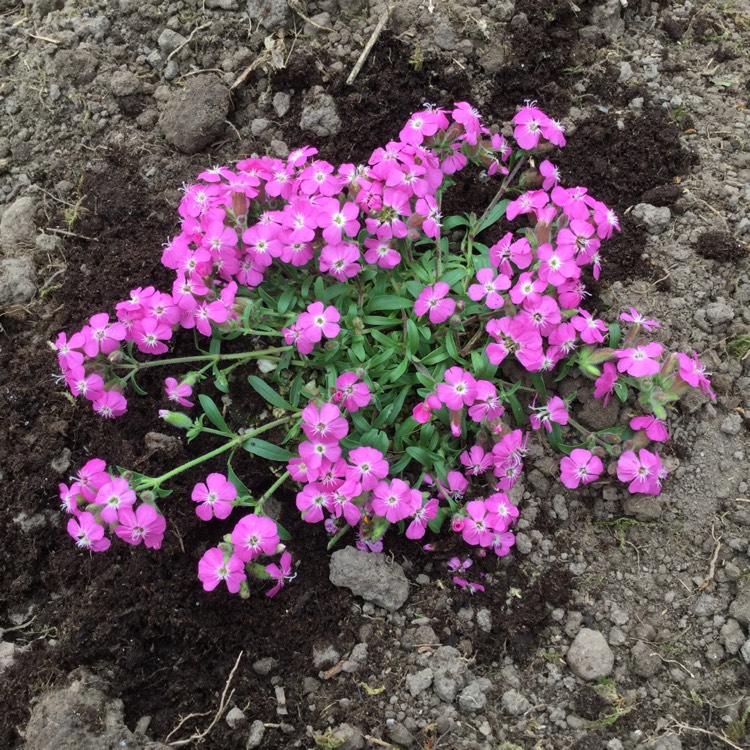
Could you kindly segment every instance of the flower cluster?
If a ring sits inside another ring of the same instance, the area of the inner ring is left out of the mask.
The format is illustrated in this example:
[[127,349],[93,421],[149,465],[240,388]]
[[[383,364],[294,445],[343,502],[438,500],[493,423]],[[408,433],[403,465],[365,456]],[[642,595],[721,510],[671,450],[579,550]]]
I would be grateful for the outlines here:
[[[529,102],[513,118],[514,149],[499,132],[493,132],[467,102],[448,109],[429,107],[412,115],[395,140],[372,152],[367,164],[330,164],[307,145],[282,158],[255,156],[202,172],[180,202],[181,232],[166,245],[161,262],[176,273],[170,292],[140,287],[116,307],[116,319],[100,312],[71,337],[62,332],[54,344],[65,383],[106,418],[126,412],[125,389],[142,369],[163,364],[195,364],[198,368],[165,380],[165,396],[174,408],[193,409],[197,386],[210,375],[217,391],[228,393],[238,367],[254,363],[261,376],[250,374],[246,381],[273,409],[274,421],[231,429],[231,418],[201,388],[198,417],[163,409],[161,416],[192,439],[201,434],[221,437],[225,444],[160,477],[117,478],[110,475],[65,489],[72,533],[82,546],[97,552],[108,547],[107,528],[131,543],[160,544],[164,518],[155,508],[163,481],[227,450],[228,474],[212,472],[191,493],[200,520],[227,519],[238,505],[252,509],[199,563],[199,576],[207,591],[224,581],[231,592],[245,593],[248,574],[274,582],[271,596],[294,574],[282,527],[263,513],[264,499],[289,478],[299,484],[295,503],[306,523],[322,523],[334,543],[351,528],[361,549],[379,551],[388,527],[395,526],[416,541],[446,525],[479,554],[507,555],[515,541],[511,528],[519,512],[511,499],[530,441],[544,441],[563,454],[559,480],[571,490],[614,476],[633,493],[658,494],[667,472],[651,444],[667,441],[666,408],[691,387],[713,396],[706,371],[695,355],[668,352],[651,335],[659,324],[631,309],[609,325],[584,308],[587,274],[599,279],[601,246],[619,227],[616,214],[581,186],[565,187],[550,153],[565,144],[564,127]],[[587,430],[574,419],[572,398],[551,391],[571,369],[592,381],[594,399],[637,402],[637,410],[627,424],[600,431]],[[442,216],[443,197],[457,173],[472,163],[501,181],[497,196],[481,215]],[[286,464],[286,471],[261,498],[254,497],[230,468],[237,449]],[[193,329],[207,339],[205,351],[193,357],[142,361],[137,355],[164,355],[179,328]],[[239,336],[270,339],[268,347],[242,352],[225,350]],[[260,433],[287,426],[286,447],[259,439]],[[457,559],[454,582],[474,593],[483,587],[460,576],[468,566]],[[278,554],[279,561],[261,565],[259,558]],[[132,510],[139,492],[144,504]]]

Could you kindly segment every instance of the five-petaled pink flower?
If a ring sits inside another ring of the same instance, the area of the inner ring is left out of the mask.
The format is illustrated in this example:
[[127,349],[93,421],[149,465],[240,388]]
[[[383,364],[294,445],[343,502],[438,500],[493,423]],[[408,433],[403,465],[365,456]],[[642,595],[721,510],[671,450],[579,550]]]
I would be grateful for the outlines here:
[[625,372],[634,377],[647,377],[656,374],[659,370],[661,365],[655,358],[660,356],[663,350],[662,344],[652,342],[647,344],[614,351],[615,355],[618,359],[617,368],[619,372]]
[[226,476],[220,473],[210,473],[207,478],[205,483],[201,482],[194,486],[191,497],[196,504],[196,513],[203,521],[208,521],[215,517],[219,519],[225,519],[231,514],[233,507],[233,502],[237,497],[237,490],[234,484],[228,480]]
[[444,282],[438,282],[433,286],[428,286],[424,287],[414,305],[414,311],[420,317],[428,313],[430,322],[434,324],[438,324],[443,322],[451,316],[455,310],[456,304],[455,300],[446,297],[450,289],[449,285]]
[[634,451],[626,451],[619,457],[617,465],[617,477],[621,482],[629,483],[628,490],[632,493],[639,493],[657,495],[661,492],[661,481],[667,474],[661,462],[659,455],[644,449],[640,449],[637,455]]
[[221,581],[225,582],[230,593],[237,593],[240,589],[241,584],[247,577],[244,568],[244,561],[236,554],[231,554],[218,547],[214,547],[205,552],[199,563],[198,570],[198,576],[202,583],[205,591],[213,591]]
[[571,489],[596,481],[603,472],[603,465],[601,459],[588,450],[579,448],[571,451],[570,455],[562,458],[560,463],[561,475],[561,482],[567,487]]
[[126,507],[120,510],[118,514],[119,523],[115,529],[115,534],[121,539],[129,544],[137,545],[143,542],[146,547],[159,550],[161,547],[166,527],[166,521],[163,515],[159,514],[153,506],[146,504],[142,504],[134,512],[132,507]]

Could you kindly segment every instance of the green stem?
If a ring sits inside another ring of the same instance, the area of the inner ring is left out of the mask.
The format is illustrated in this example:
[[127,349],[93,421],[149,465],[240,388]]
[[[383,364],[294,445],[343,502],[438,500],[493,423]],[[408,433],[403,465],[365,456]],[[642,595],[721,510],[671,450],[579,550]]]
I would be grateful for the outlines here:
[[479,220],[475,225],[477,227],[482,225],[492,210],[497,204],[508,189],[510,184],[522,166],[529,160],[529,156],[524,154],[518,161],[510,173],[504,179],[497,193],[482,215]]
[[132,364],[119,364],[115,366],[119,367],[133,369],[138,371],[159,366],[200,362],[208,362],[211,364],[221,361],[243,360],[244,359],[249,360],[259,358],[271,354],[286,352],[292,348],[291,346],[284,346],[231,354],[217,354],[197,355],[164,359],[146,362],[139,362],[134,360]]
[[595,441],[601,445],[608,450],[612,447],[602,440],[594,433],[586,428],[575,420],[569,416],[568,420],[568,424],[574,428],[585,437],[593,437]]
[[139,486],[139,490],[146,489],[152,487],[158,487],[164,482],[202,463],[218,456],[227,451],[242,445],[242,443],[274,428],[290,421],[293,417],[284,417],[234,437],[223,445],[215,449],[173,469],[158,477],[150,479],[143,484]]
[[341,530],[339,530],[336,534],[328,543],[327,550],[331,550],[338,542],[351,528],[347,523]]
[[256,510],[262,510],[263,505],[271,496],[290,476],[289,471],[285,471],[257,501],[255,505]]

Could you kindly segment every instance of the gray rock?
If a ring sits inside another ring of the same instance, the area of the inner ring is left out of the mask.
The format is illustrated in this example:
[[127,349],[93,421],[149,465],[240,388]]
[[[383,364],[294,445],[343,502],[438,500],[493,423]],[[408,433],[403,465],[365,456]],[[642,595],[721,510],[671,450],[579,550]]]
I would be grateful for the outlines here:
[[657,235],[663,233],[669,225],[671,218],[671,212],[669,208],[664,206],[658,207],[644,203],[639,203],[633,208],[632,215],[635,219],[641,222],[649,233],[653,235]]
[[74,50],[60,50],[51,63],[51,72],[59,78],[78,86],[90,83],[95,78],[99,65],[98,59],[92,54],[80,49]]
[[696,616],[705,617],[715,614],[720,605],[716,598],[710,594],[702,593],[698,598],[693,605],[692,610]]
[[110,90],[114,96],[121,97],[134,95],[140,93],[143,88],[142,82],[135,74],[128,70],[117,70],[112,75],[110,79]]
[[729,611],[730,615],[741,625],[747,627],[750,623],[750,580],[746,580],[739,584],[736,597],[730,606]]
[[709,303],[706,307],[706,319],[713,325],[720,325],[732,321],[735,316],[733,309],[724,298],[720,297],[715,302]]
[[591,680],[609,675],[614,667],[614,655],[602,633],[588,628],[581,628],[571,645],[567,654],[567,663],[575,675],[586,680]]
[[24,0],[24,5],[31,8],[32,13],[42,18],[43,18],[54,10],[58,10],[62,8],[64,4],[64,0]]
[[254,26],[259,23],[265,30],[272,31],[279,27],[287,25],[292,19],[292,12],[288,4],[287,0],[248,0],[247,5],[247,12]]
[[274,95],[272,103],[277,116],[281,118],[285,116],[289,110],[291,105],[291,98],[289,94],[285,92],[279,92]]
[[35,221],[35,215],[37,203],[31,196],[24,196],[18,198],[5,209],[0,220],[0,248],[8,257],[15,257],[19,250],[34,248],[37,232]]
[[37,290],[36,279],[36,271],[33,261],[27,257],[7,258],[0,260],[0,306],[7,305],[24,305],[32,299]]
[[403,724],[399,722],[393,722],[387,729],[387,733],[390,740],[398,746],[403,747],[412,747],[415,742],[415,738]]
[[253,136],[258,137],[267,131],[272,125],[272,124],[268,119],[264,118],[256,118],[251,122],[250,127],[251,132]]
[[742,416],[734,411],[726,416],[720,427],[721,431],[730,435],[738,435],[742,429]]
[[433,690],[438,697],[447,703],[452,703],[466,684],[467,669],[466,664],[458,650],[449,646],[442,646],[433,653],[430,663],[433,673]]
[[205,4],[208,9],[217,10],[222,10],[235,11],[239,9],[239,6],[237,0],[205,0]]
[[558,517],[562,521],[566,521],[569,515],[565,497],[559,494],[553,497],[553,508]]
[[652,750],[682,750],[682,744],[680,739],[675,734],[668,734],[658,738],[652,747]]
[[276,669],[278,662],[274,657],[266,657],[258,660],[253,663],[253,670],[259,675],[266,676]]
[[737,620],[729,618],[721,628],[720,633],[720,640],[729,654],[734,655],[738,653],[745,640],[745,636],[743,630]]
[[516,536],[516,542],[515,547],[518,552],[523,555],[529,554],[532,550],[532,543],[530,537],[524,533],[517,533]]
[[393,612],[399,609],[408,598],[409,586],[402,568],[398,563],[390,562],[381,554],[373,554],[349,547],[334,552],[331,558],[329,579],[334,585],[349,588],[355,595]]
[[147,746],[154,747],[152,743],[130,731],[124,723],[122,700],[109,698],[107,683],[82,668],[70,673],[70,686],[53,689],[43,694],[32,710],[26,730],[24,750],[101,750],[105,748],[127,747],[131,750],[141,750]]
[[595,6],[592,11],[591,18],[592,25],[596,26],[605,36],[609,40],[615,40],[621,37],[625,30],[625,22],[621,16],[623,7],[624,7],[620,0],[605,0],[602,3]]
[[624,61],[619,64],[619,71],[618,83],[625,83],[633,78],[633,71],[631,66],[629,62]]
[[336,750],[361,750],[364,746],[364,739],[362,731],[357,727],[346,723],[342,723],[331,733],[332,746],[336,746]]
[[229,108],[229,89],[215,76],[209,75],[194,76],[186,86],[185,90],[174,95],[167,104],[159,119],[159,125],[168,142],[184,153],[195,154],[212,142],[222,133]]
[[468,713],[475,713],[483,709],[487,703],[487,699],[481,686],[477,681],[473,681],[466,686],[460,694],[458,698],[458,703],[461,710]]
[[662,502],[658,496],[640,494],[628,495],[623,502],[623,509],[625,514],[634,517],[637,521],[645,522],[656,521],[661,517],[663,510],[663,506]]
[[492,615],[490,610],[486,608],[483,608],[477,611],[476,618],[477,624],[482,631],[486,633],[490,633],[492,629]]
[[168,55],[175,51],[178,48],[186,41],[186,37],[179,33],[166,27],[159,36],[157,43],[160,49]]
[[531,708],[531,704],[526,697],[516,690],[512,689],[503,693],[501,700],[503,710],[507,713],[513,716],[521,716]]
[[329,95],[325,93],[323,88],[315,85],[307,94],[304,99],[302,112],[299,125],[301,129],[311,132],[320,137],[328,137],[338,134],[341,129],[341,121],[338,115],[334,99]]
[[253,750],[261,746],[265,732],[265,727],[263,721],[259,720],[254,720],[251,725],[246,744],[246,750]]
[[662,667],[661,659],[652,651],[654,650],[642,641],[638,641],[631,650],[634,671],[640,676],[646,678],[650,678],[659,672]]
[[750,664],[750,639],[748,639],[743,645],[740,650],[740,654],[742,658],[746,664]]
[[405,681],[406,686],[413,698],[416,697],[424,691],[429,688],[433,681],[433,671],[428,667],[414,674],[410,674],[406,676]]
[[324,646],[313,646],[313,664],[316,669],[333,666],[339,662],[341,658],[340,653],[330,645]]
[[450,51],[455,50],[458,44],[458,38],[451,24],[447,20],[437,24],[434,32],[433,39],[436,46],[445,51]]
[[10,642],[0,641],[0,674],[11,666],[14,662],[17,649],[16,645]]
[[231,729],[235,729],[244,724],[247,720],[245,713],[239,708],[235,706],[227,712],[225,720]]

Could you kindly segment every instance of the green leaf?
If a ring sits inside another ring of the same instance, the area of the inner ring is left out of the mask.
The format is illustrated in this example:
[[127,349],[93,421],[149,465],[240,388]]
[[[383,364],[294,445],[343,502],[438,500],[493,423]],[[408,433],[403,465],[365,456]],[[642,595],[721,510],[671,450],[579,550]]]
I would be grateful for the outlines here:
[[198,398],[202,408],[208,418],[215,427],[228,435],[232,435],[232,432],[226,423],[221,413],[213,400],[208,396],[204,394],[200,394]]
[[420,338],[419,337],[419,331],[417,326],[413,319],[408,318],[406,324],[406,342],[407,350],[410,355],[415,355],[418,351]]
[[623,403],[627,402],[628,395],[628,391],[627,387],[624,382],[619,381],[614,382],[614,391],[618,399]]
[[450,330],[446,336],[445,340],[446,348],[447,352],[452,360],[459,361],[461,358],[456,341],[456,335],[454,331]]
[[407,446],[405,450],[408,455],[409,455],[424,467],[430,469],[440,460],[436,454],[419,446]]
[[411,361],[407,358],[403,358],[399,364],[389,373],[388,378],[388,382],[394,383],[398,381],[405,373]]
[[289,395],[290,401],[295,407],[299,406],[300,397],[303,385],[302,378],[302,374],[300,371],[297,375],[292,382]]
[[449,354],[444,347],[439,347],[422,359],[422,363],[425,365],[433,365],[444,361],[451,358]]
[[537,372],[533,372],[530,376],[531,382],[533,386],[536,391],[540,396],[545,397],[547,393],[547,389],[541,374]]
[[405,298],[393,295],[383,295],[378,297],[374,297],[366,309],[366,312],[407,309],[413,307],[413,301]]
[[460,216],[454,215],[447,218],[442,222],[442,226],[443,230],[447,231],[456,228],[460,226],[469,226],[470,224],[469,220],[464,216]]
[[614,349],[618,349],[621,339],[621,329],[620,324],[614,323],[609,326],[609,347]]
[[[313,288],[316,299],[322,301],[325,293],[325,287],[323,279],[320,275],[314,280]],[[261,287],[257,287],[260,289]]]
[[283,398],[272,388],[264,381],[260,378],[254,375],[250,375],[247,379],[250,386],[268,403],[275,407],[290,411],[294,411],[295,407]]
[[519,400],[514,394],[511,394],[506,397],[509,403],[518,427],[520,427],[525,424],[526,420],[525,414]]
[[227,479],[237,488],[238,498],[242,499],[246,497],[252,499],[252,495],[250,491],[244,483],[235,472],[230,460],[227,463]]
[[273,461],[286,462],[296,455],[281,447],[267,441],[256,438],[251,438],[242,442],[242,447],[251,454]]
[[361,444],[378,450],[383,454],[387,453],[390,442],[386,433],[380,430],[371,430],[360,436]]
[[456,268],[444,274],[441,280],[448,284],[451,287],[458,282],[463,280],[466,275],[465,268]]
[[295,300],[295,291],[292,289],[288,289],[283,292],[279,298],[278,303],[278,313],[284,314],[291,307]]
[[428,520],[428,526],[431,531],[435,533],[439,533],[444,522],[448,518],[450,514],[449,510],[444,507],[440,507],[436,515],[433,519]]
[[477,235],[494,224],[505,215],[506,209],[510,201],[508,200],[504,200],[497,203],[490,212],[485,220],[480,225],[476,227],[475,235]]
[[291,534],[276,520],[277,532],[281,541],[288,541],[292,539]]

